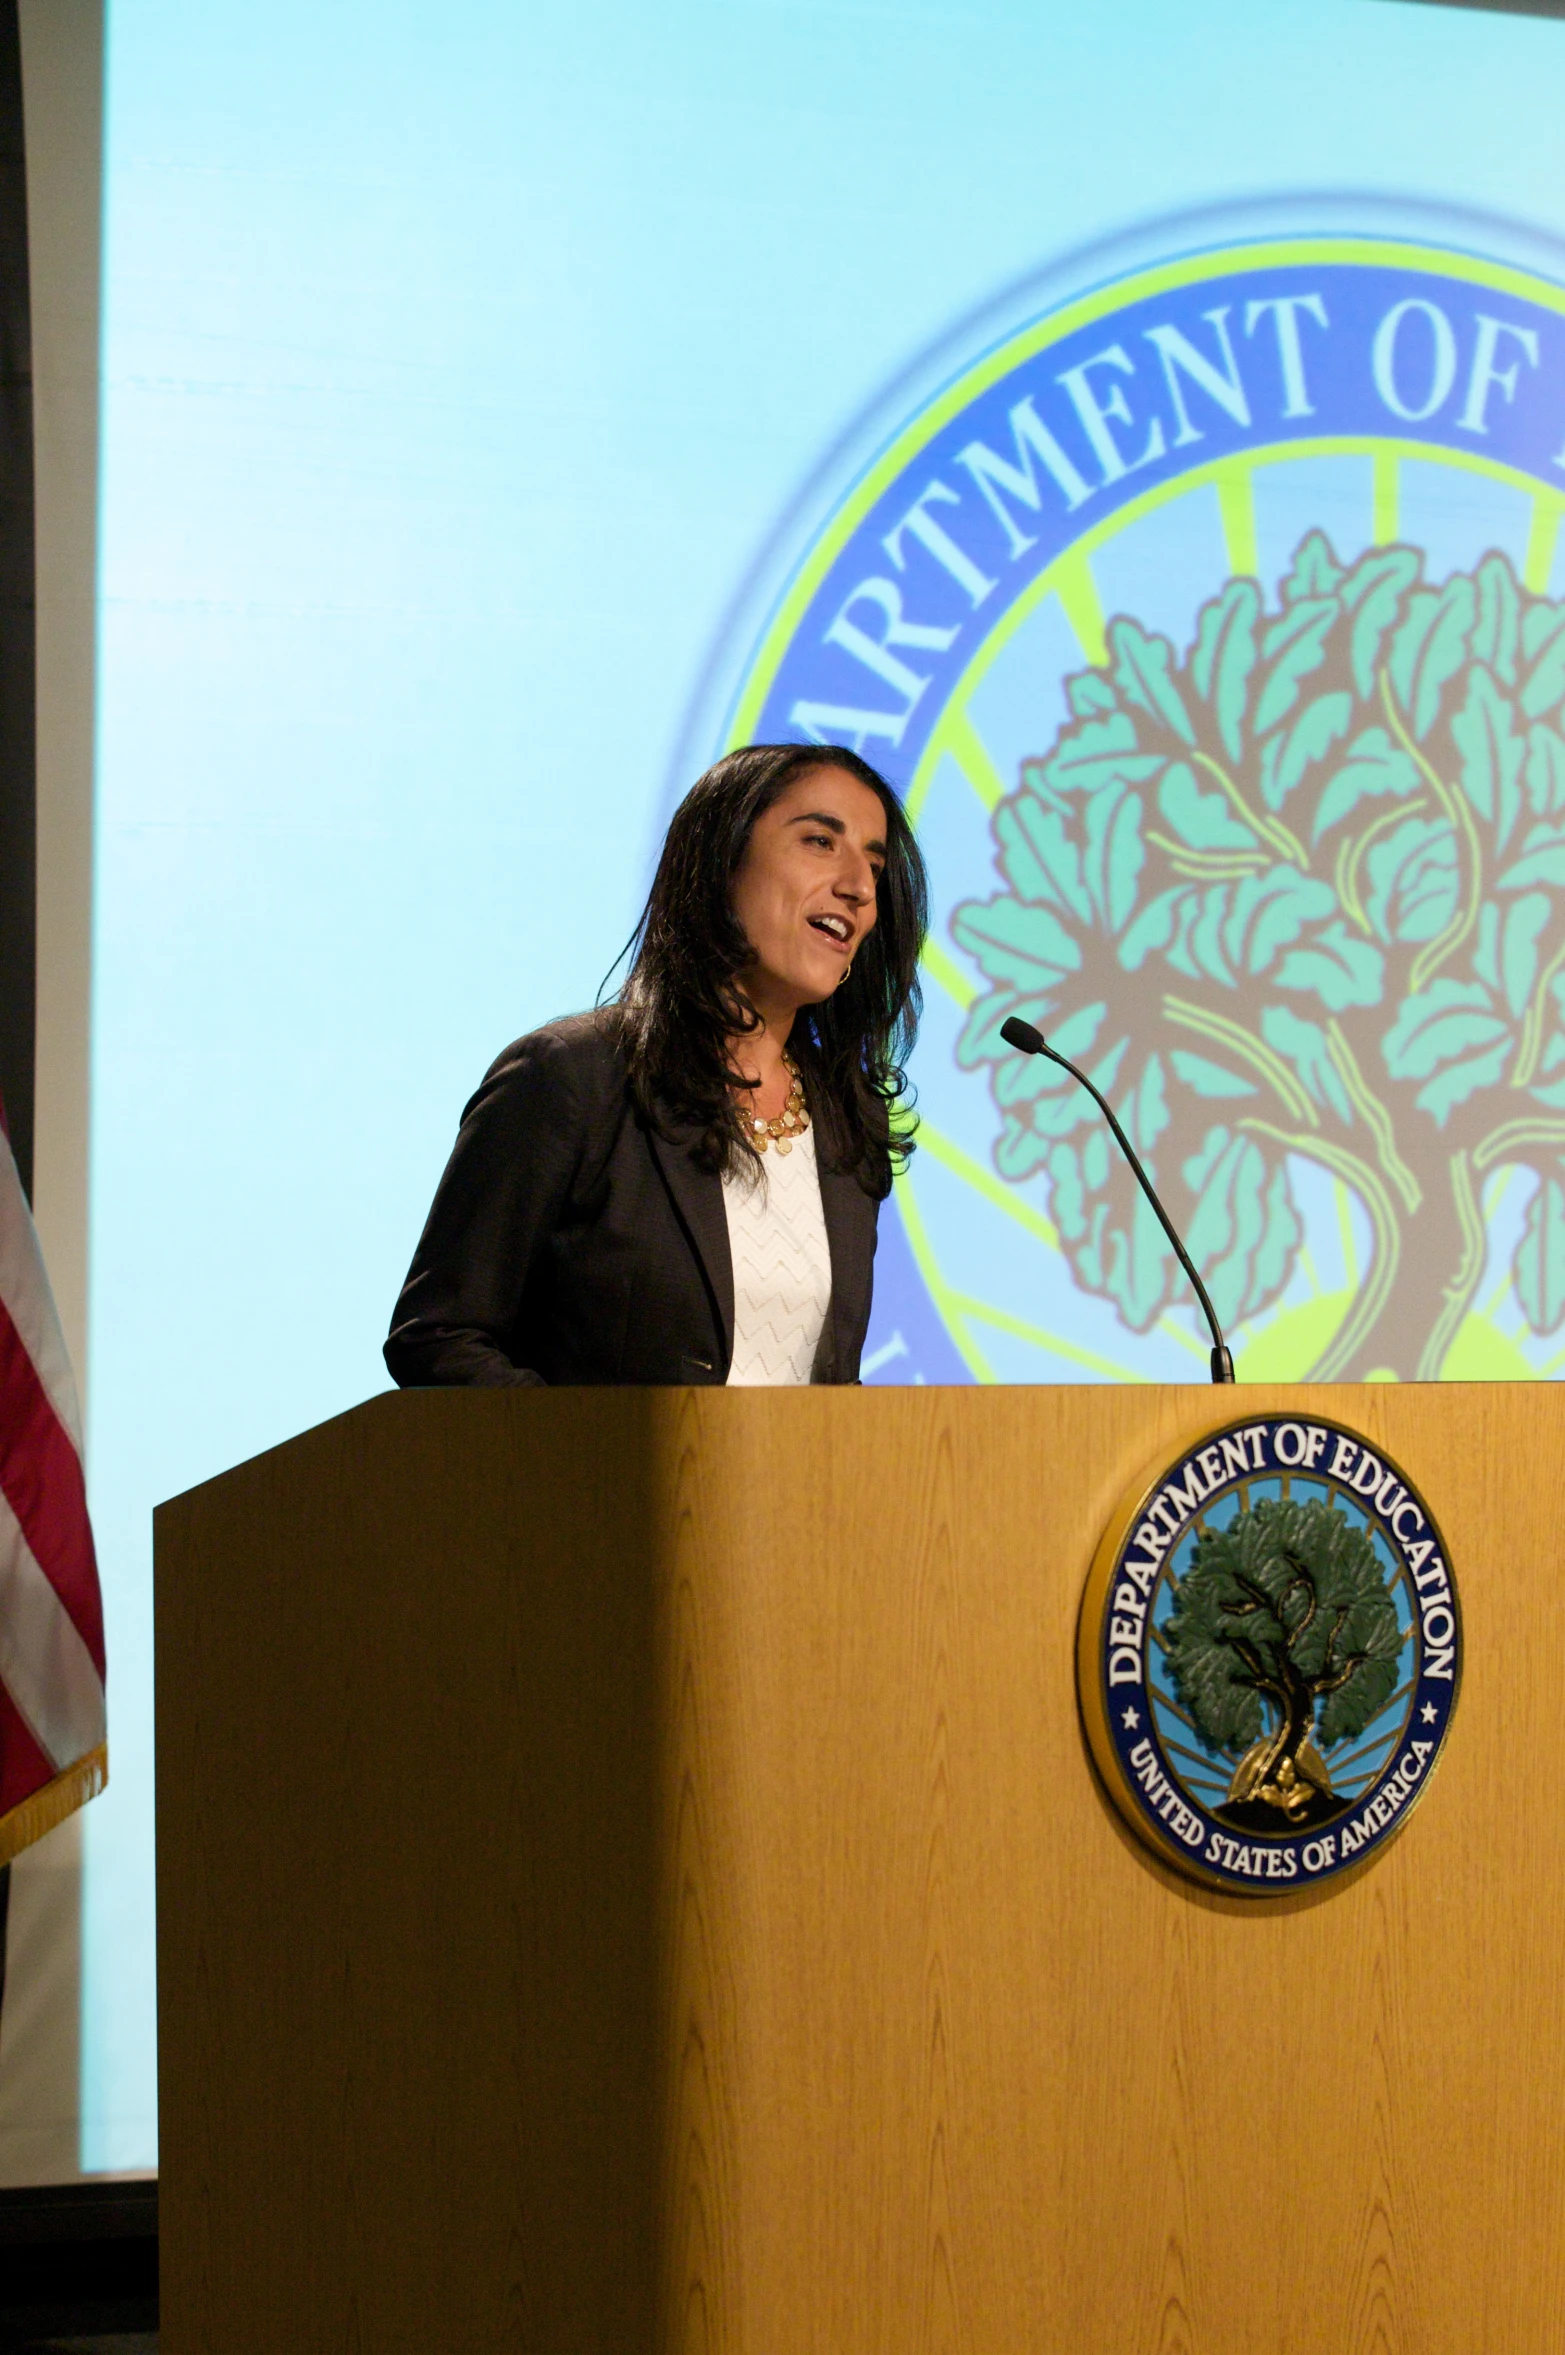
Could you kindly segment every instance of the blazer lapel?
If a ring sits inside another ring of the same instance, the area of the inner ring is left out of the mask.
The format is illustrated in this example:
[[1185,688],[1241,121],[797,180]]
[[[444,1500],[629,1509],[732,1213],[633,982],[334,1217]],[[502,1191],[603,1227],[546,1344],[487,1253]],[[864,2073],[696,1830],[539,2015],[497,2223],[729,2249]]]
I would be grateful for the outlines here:
[[723,1356],[720,1378],[725,1380],[732,1360],[735,1309],[732,1259],[720,1177],[701,1169],[693,1158],[700,1131],[680,1126],[667,1135],[649,1127],[647,1132],[653,1153],[702,1272],[722,1342]]
[[814,1378],[817,1382],[838,1383],[846,1378],[842,1368],[852,1360],[852,1336],[859,1320],[873,1245],[876,1206],[865,1194],[856,1177],[821,1168],[820,1191],[832,1270],[831,1307],[816,1358]]

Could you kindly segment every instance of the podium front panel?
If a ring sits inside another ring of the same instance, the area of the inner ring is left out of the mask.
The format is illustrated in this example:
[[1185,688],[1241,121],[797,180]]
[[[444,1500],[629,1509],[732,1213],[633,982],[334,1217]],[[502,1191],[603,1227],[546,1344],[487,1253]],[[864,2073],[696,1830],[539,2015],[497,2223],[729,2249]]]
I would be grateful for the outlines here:
[[[1393,2355],[1550,2347],[1565,2303],[1565,2053],[1557,1946],[1565,1877],[1551,1765],[1565,1621],[1554,1521],[1565,1478],[1565,1398],[1549,1386],[410,1393],[380,1398],[160,1510],[157,1581],[164,2343],[167,2355],[527,2353],[538,2355]],[[1466,1680],[1444,1761],[1406,1831],[1342,1886],[1260,1902],[1200,1889],[1155,1859],[1122,1822],[1088,1764],[1073,1686],[1077,1611],[1091,1553],[1127,1483],[1220,1419],[1282,1408],[1339,1418],[1385,1449],[1423,1488],[1449,1542],[1465,1608]]]

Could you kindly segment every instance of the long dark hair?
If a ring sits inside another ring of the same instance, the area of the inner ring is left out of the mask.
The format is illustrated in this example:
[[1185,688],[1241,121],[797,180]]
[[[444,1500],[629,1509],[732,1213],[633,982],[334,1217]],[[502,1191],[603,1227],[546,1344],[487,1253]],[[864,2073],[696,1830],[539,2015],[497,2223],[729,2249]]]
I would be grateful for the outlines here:
[[794,780],[818,768],[843,768],[877,793],[885,810],[886,860],[877,885],[875,927],[857,949],[849,976],[828,1000],[801,1010],[788,1043],[802,1071],[825,1165],[856,1174],[868,1192],[883,1194],[912,1149],[913,1119],[905,1102],[905,1068],[922,1006],[917,964],[927,924],[927,880],[916,840],[893,787],[858,754],[833,745],[751,745],[727,754],[695,782],[670,823],[646,906],[630,945],[631,968],[617,1001],[637,1107],[656,1126],[671,1116],[703,1130],[697,1156],[710,1171],[729,1172],[751,1151],[735,1112],[728,1041],[760,1026],[739,978],[755,954],[734,913],[733,884],[756,822]]

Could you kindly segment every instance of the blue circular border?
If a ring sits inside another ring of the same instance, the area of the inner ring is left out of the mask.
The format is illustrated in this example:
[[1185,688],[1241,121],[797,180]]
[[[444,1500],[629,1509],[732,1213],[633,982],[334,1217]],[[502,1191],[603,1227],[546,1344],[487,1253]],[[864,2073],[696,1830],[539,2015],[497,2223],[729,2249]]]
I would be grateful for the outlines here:
[[[1308,256],[1308,240],[1278,241],[1267,249],[1218,250],[1174,266],[1185,274],[1111,308],[1023,355],[935,427],[888,479],[832,557],[778,648],[752,731],[757,741],[850,740],[905,788],[956,685],[1004,612],[1088,530],[1198,468],[1324,444],[1391,445],[1480,459],[1565,496],[1560,390],[1565,383],[1565,315],[1511,288],[1469,275],[1471,257],[1388,258],[1373,240],[1353,259]],[[1158,357],[1160,335],[1226,385],[1223,396],[1178,390],[1185,378]],[[1431,319],[1449,340],[1450,361],[1432,414],[1419,406],[1431,366]],[[1278,315],[1285,307],[1295,354],[1284,364]],[[938,534],[936,555],[909,533]],[[1398,328],[1389,353],[1380,350],[1387,326]],[[761,672],[775,656],[758,646]]]
[[1452,257],[1525,272],[1565,288],[1565,246],[1558,237],[1515,217],[1414,197],[1338,186],[1260,192],[1149,217],[1121,231],[1060,253],[953,317],[849,420],[787,500],[735,591],[698,675],[673,752],[656,836],[692,779],[726,744],[735,708],[789,585],[857,482],[913,419],[1016,332],[1146,269],[1199,261],[1226,247],[1303,238],[1355,238],[1427,247],[1433,264]]

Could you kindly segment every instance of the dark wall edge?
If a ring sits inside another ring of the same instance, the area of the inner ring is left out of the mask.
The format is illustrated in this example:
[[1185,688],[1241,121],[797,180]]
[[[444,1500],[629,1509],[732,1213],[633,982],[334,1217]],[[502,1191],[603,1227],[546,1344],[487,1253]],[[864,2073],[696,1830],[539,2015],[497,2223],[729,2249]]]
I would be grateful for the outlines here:
[[35,603],[32,378],[24,127],[17,0],[0,0],[0,1093],[23,1186],[31,1193],[33,1156],[36,993]]

